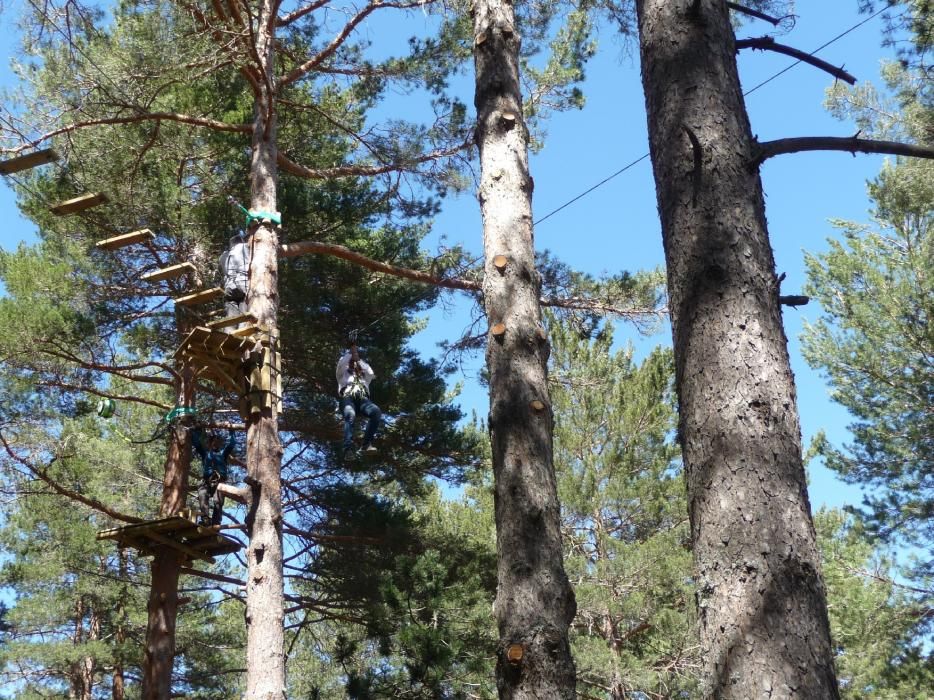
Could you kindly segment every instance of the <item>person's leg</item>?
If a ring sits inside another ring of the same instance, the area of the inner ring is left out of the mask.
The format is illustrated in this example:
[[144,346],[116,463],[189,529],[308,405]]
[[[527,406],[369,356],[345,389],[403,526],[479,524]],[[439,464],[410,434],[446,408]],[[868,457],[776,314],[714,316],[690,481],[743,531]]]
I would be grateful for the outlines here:
[[213,489],[213,507],[211,523],[213,525],[217,525],[221,524],[223,514],[224,496],[221,492],[217,490],[217,484],[214,484]]
[[343,447],[345,451],[352,450],[353,438],[354,423],[356,416],[353,398],[346,396],[340,399],[340,410],[344,422],[343,441]]
[[206,480],[202,479],[197,490],[200,515],[199,522],[203,524],[209,522],[210,516],[209,494],[210,486]]
[[370,447],[380,426],[381,420],[381,410],[377,405],[368,399],[365,399],[361,407],[361,411],[368,419],[363,441],[363,449]]

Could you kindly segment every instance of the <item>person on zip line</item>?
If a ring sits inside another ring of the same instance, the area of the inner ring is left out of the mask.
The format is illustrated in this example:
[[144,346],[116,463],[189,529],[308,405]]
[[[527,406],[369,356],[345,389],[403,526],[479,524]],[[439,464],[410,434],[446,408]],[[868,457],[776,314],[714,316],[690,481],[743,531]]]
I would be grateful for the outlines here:
[[377,451],[372,443],[380,426],[382,413],[379,407],[370,400],[369,393],[370,384],[375,375],[370,365],[359,357],[356,342],[352,341],[349,349],[345,351],[337,363],[336,372],[339,400],[339,409],[344,423],[343,434],[343,451],[345,455],[352,451],[355,419],[359,412],[368,418],[360,453],[372,453]]
[[228,461],[231,453],[236,445],[236,433],[230,429],[226,444],[218,431],[210,433],[205,446],[204,430],[197,428],[192,431],[192,448],[202,462],[202,475],[197,492],[200,512],[199,525],[220,525],[223,513],[224,496],[217,488],[221,482],[226,482],[228,475]]

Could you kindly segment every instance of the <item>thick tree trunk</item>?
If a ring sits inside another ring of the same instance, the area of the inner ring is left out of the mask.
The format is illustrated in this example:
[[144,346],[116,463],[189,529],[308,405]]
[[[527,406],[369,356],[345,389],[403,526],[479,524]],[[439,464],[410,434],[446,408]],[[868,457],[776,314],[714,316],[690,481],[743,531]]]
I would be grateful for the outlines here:
[[[143,662],[142,694],[143,700],[169,700],[172,695],[172,674],[174,666],[178,598],[177,594],[181,563],[177,551],[165,546],[157,552],[151,564],[151,583],[147,611],[148,617]],[[176,514],[185,507],[191,456],[190,436],[187,428],[180,426],[172,431],[165,463],[163,494],[160,510],[160,517],[167,517]],[[179,389],[180,405],[187,405],[183,397],[191,390],[186,383]]]
[[[169,700],[172,696],[172,678],[176,646],[176,631],[178,600],[177,590],[182,562],[175,550],[164,546],[156,554],[150,567],[151,575],[150,593],[147,605],[147,626],[142,669],[142,700]],[[179,513],[186,505],[191,459],[191,438],[186,426],[178,425],[171,431],[165,462],[159,517],[168,517]],[[190,370],[181,368],[181,382],[176,388],[177,404],[184,406],[193,406],[194,385]],[[177,313],[176,322],[180,337],[184,336],[187,326]]]
[[664,0],[640,0],[637,4],[650,143],[667,264],[680,412],[680,428],[688,493],[707,698],[837,698],[825,597],[805,483],[795,391],[780,312],[778,284],[766,227],[761,181],[751,163],[756,154],[739,83],[727,6],[723,0],[702,0],[697,4]]
[[[267,406],[258,414],[253,413],[248,425],[247,463],[251,486],[254,490],[253,506],[247,520],[249,538],[246,624],[247,628],[247,700],[282,700],[285,696],[284,604],[282,541],[281,464],[282,451],[275,412]],[[258,212],[275,212],[277,176],[276,118],[273,109],[273,96],[268,91],[275,89],[274,50],[275,2],[262,0],[257,32],[257,55],[263,74],[256,102],[252,142],[251,185],[251,210]],[[278,336],[278,232],[273,224],[260,224],[253,229],[248,301],[249,312],[274,334]]]
[[531,209],[532,180],[528,171],[528,133],[523,120],[517,56],[520,40],[516,31],[513,7],[505,0],[477,0],[473,7],[475,43],[477,134],[481,163],[480,201],[484,224],[485,274],[483,292],[490,333],[487,349],[490,393],[490,426],[494,472],[498,562],[498,583],[495,611],[500,637],[497,664],[497,685],[501,699],[575,698],[575,670],[568,642],[568,627],[575,614],[575,599],[563,568],[559,510],[553,466],[553,419],[547,384],[548,341],[542,326],[539,302],[540,280],[535,266]]

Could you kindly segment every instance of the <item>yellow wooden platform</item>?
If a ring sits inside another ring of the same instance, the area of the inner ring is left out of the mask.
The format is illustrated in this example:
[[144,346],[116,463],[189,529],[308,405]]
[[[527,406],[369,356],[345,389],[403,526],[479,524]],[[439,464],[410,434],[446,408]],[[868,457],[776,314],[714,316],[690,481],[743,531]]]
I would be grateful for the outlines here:
[[173,357],[193,368],[199,378],[214,381],[234,392],[242,393],[244,389],[244,377],[242,368],[243,354],[254,347],[255,342],[247,338],[240,338],[219,330],[199,326],[193,329],[183,341]]
[[61,216],[79,212],[109,201],[107,195],[103,193],[88,193],[78,197],[62,202],[54,206],[50,207],[50,211],[55,214]]
[[99,249],[110,250],[115,250],[137,243],[152,241],[154,237],[153,232],[149,229],[143,229],[102,240],[96,243],[95,247]]
[[196,270],[195,266],[189,262],[182,263],[163,268],[141,275],[140,279],[147,282],[156,282],[179,277],[187,273],[194,273]]
[[224,296],[224,290],[218,286],[213,288],[203,289],[174,299],[175,305],[191,306],[209,302],[219,299]]
[[49,148],[30,153],[0,162],[0,174],[8,175],[17,172],[46,164],[59,159],[58,155],[53,149]]
[[241,324],[249,324],[252,328],[257,323],[257,319],[252,315],[247,313],[223,318],[207,323],[206,326],[211,329],[220,329],[225,327],[234,326]]
[[176,550],[179,554],[190,560],[214,561],[214,557],[238,551],[242,546],[236,541],[219,533],[220,526],[203,527],[182,516],[169,517],[100,531],[97,535],[98,540],[110,539],[116,541],[119,547],[130,547],[136,549],[143,555],[154,555],[157,550],[166,547]]

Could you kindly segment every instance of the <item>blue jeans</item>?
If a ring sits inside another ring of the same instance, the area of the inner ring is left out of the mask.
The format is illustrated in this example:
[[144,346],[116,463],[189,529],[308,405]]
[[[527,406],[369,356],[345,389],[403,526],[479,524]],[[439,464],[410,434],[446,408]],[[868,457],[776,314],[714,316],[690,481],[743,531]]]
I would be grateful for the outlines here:
[[344,421],[343,446],[346,451],[352,449],[353,441],[354,424],[357,413],[361,413],[368,418],[363,440],[363,448],[370,446],[381,423],[381,409],[366,397],[355,398],[350,396],[340,397],[340,411]]

